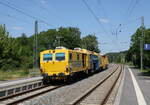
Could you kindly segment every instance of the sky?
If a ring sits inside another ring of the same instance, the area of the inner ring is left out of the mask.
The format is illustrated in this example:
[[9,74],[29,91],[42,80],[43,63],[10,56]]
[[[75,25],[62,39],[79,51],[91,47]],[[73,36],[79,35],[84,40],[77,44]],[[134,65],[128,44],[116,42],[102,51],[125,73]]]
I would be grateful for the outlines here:
[[[117,52],[121,51],[128,50],[130,46],[130,40],[131,36],[135,33],[136,29],[140,27],[141,23],[141,16],[144,16],[144,23],[146,28],[150,28],[150,16],[149,12],[150,8],[149,3],[150,5],[150,0],[0,0],[0,24],[5,24],[12,37],[20,37],[21,33],[25,33],[28,37],[34,34],[34,22],[36,19],[40,20],[38,26],[39,24],[39,32],[44,31],[48,29],[59,28],[60,26],[67,27],[71,26],[72,27],[78,27],[81,32],[81,38],[89,34],[94,34],[97,36],[99,43],[99,48],[103,54],[110,52]],[[97,21],[95,18],[83,1],[85,1],[96,17]],[[14,7],[24,12],[23,14],[18,11]],[[25,12],[28,16],[24,15]],[[115,34],[117,31],[117,35]]]

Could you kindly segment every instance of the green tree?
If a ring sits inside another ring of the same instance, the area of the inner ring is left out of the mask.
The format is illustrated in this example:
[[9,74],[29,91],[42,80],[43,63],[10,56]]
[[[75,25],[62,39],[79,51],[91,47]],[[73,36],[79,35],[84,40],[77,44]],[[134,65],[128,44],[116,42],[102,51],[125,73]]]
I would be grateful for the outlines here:
[[25,68],[31,68],[33,64],[33,42],[31,42],[31,40],[27,37],[28,36],[23,33],[22,34],[22,35],[19,37],[15,39],[17,44],[18,44],[18,49],[16,53],[18,52],[19,56],[18,58],[19,58],[20,63],[20,67],[27,69]]
[[[134,65],[140,67],[140,40],[142,33],[141,28],[138,28],[134,34],[132,35],[131,40],[131,44],[126,56],[126,61],[130,62],[129,61],[133,62]],[[143,56],[143,60],[144,68],[150,67],[150,63],[149,65],[150,59],[150,51],[145,51],[144,49],[143,54],[144,52]],[[144,44],[142,45],[144,46],[145,43],[150,43],[150,29],[145,29],[144,27],[144,33],[143,40]]]
[[6,45],[7,47],[7,43],[8,35],[6,33],[5,29],[2,24],[1,26],[0,24],[0,68],[4,67],[3,66],[3,62],[6,54],[5,47]]
[[88,35],[82,38],[82,48],[83,48],[87,49],[91,51],[100,52],[99,47],[98,49],[98,44],[97,37],[94,35]]
[[[58,33],[56,29],[49,29],[48,31],[44,31],[39,33],[38,36],[38,50],[39,52],[47,49],[54,49],[56,47],[55,44],[56,37]],[[34,37],[35,36],[32,36],[32,40]]]
[[[61,45],[70,49],[74,49],[76,47],[80,47],[81,41],[81,33],[79,29],[78,28],[70,27],[66,28],[60,27],[58,30],[58,37],[59,35],[62,39],[61,40]],[[57,43],[58,41],[58,39],[56,39]],[[58,45],[59,43],[56,44]]]
[[[21,69],[33,68],[33,58],[35,45],[34,44],[34,39],[35,35],[33,35],[29,37],[24,33],[19,37],[15,38],[10,37],[9,34],[4,27],[5,26],[0,25],[0,69],[6,70],[22,68]],[[79,29],[80,28],[72,27],[61,27],[57,29],[50,29],[46,31],[40,32],[37,36],[38,40],[38,48],[37,46],[38,54],[38,64],[39,62],[39,53],[44,50],[50,49],[54,49],[55,47],[60,46],[60,45],[70,49],[74,49],[76,47],[82,47],[87,49],[93,51],[99,52],[98,46],[98,42],[96,36],[92,35],[89,35],[81,39],[81,33]],[[61,38],[59,42],[58,37],[62,37]],[[88,43],[91,42],[93,43]]]
[[118,52],[114,53],[116,52],[112,53],[107,53],[106,55],[108,56],[109,62],[122,63],[126,62],[125,61],[125,58],[127,51],[120,51],[122,52]]
[[[63,46],[67,48],[72,49],[76,47],[80,47],[81,40],[80,35],[81,37],[81,33],[79,29],[77,28],[71,27],[63,28],[65,27],[61,27],[58,30],[54,29],[50,29],[47,31],[40,32],[38,35],[38,48],[39,52],[47,49],[53,49],[58,46]],[[58,37],[61,37],[59,41]],[[32,36],[32,40],[34,37],[35,36]]]
[[14,38],[10,37],[8,33],[5,28],[5,26],[4,28],[1,24],[0,29],[0,68],[4,70],[6,70],[14,68],[19,67],[18,51],[18,45],[15,40]]

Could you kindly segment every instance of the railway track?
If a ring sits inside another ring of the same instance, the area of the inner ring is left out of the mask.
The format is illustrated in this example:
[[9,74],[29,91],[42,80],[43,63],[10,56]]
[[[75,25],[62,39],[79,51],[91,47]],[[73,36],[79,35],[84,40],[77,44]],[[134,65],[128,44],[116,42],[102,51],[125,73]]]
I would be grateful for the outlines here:
[[123,64],[122,66],[117,67],[117,69],[110,74],[108,76],[98,83],[93,87],[79,97],[69,104],[70,105],[86,105],[88,104],[93,105],[91,104],[98,105],[104,105],[106,104],[108,99],[116,84],[121,74],[123,68]]
[[8,97],[1,99],[0,100],[0,105],[15,105],[22,102],[35,97],[45,93],[48,92],[52,91],[59,88],[63,86],[64,85],[60,85],[58,86],[44,86],[40,88],[32,90],[22,93],[18,94]]
[[61,87],[65,84],[61,85],[47,86],[43,85],[42,78],[43,77],[36,77],[32,78],[26,79],[15,81],[11,81],[1,84],[0,85],[0,105],[12,105],[17,104],[24,101],[32,98],[45,93],[56,89]]
[[[63,86],[64,85],[54,86],[45,86],[41,85],[39,88],[31,89],[28,91],[23,92],[18,94],[12,95],[9,96],[4,98],[0,98],[0,105],[15,105],[19,103],[21,103],[25,101],[29,101],[28,100],[41,95],[47,92],[49,92],[59,88]],[[93,92],[96,88],[100,86],[108,79],[109,79],[109,76],[110,78],[112,74],[116,73],[120,67],[116,67],[117,69],[111,73],[109,73],[109,75],[104,79],[103,79],[99,85],[97,83],[97,86],[96,86],[92,89],[89,91],[88,91],[86,95],[81,95],[83,96],[77,99],[79,100],[75,100],[75,101],[71,103],[71,105],[75,105],[79,104],[87,97],[88,97],[89,94]],[[105,99],[104,103],[106,101]],[[28,86],[30,86],[29,84]],[[33,85],[34,87],[34,84]]]

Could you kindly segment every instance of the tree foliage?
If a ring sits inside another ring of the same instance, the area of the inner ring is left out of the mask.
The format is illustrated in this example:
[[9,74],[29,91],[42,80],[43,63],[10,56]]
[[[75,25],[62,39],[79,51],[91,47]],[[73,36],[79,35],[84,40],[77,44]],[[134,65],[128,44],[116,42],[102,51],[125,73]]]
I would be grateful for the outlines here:
[[82,47],[86,49],[91,51],[100,52],[99,47],[98,49],[98,44],[97,37],[94,35],[88,35],[82,38]]
[[[141,26],[140,29],[139,27],[133,35],[132,35],[131,39],[131,43],[130,48],[127,53],[126,57],[126,61],[134,62],[133,63],[134,65],[140,67],[140,40],[142,33]],[[150,51],[147,51],[143,50],[143,62],[144,68],[150,67]],[[145,29],[144,27],[144,36],[142,37],[143,39],[143,46],[144,48],[144,44],[149,43],[150,43],[150,29]]]
[[[19,37],[15,38],[10,37],[9,33],[6,30],[1,24],[0,27],[0,70],[11,70],[21,68],[32,68],[33,66],[34,49],[35,47],[34,41],[35,35],[33,35],[29,37],[24,33]],[[48,29],[50,30],[40,32],[37,36],[38,46],[37,51],[38,49],[38,57],[39,59],[39,54],[41,51],[49,49],[53,49],[58,46],[63,46],[67,48],[72,49],[76,47],[82,47],[87,49],[90,50],[99,52],[97,39],[96,36],[91,35],[81,38],[81,33],[79,29],[80,28],[72,27],[61,27],[57,29]],[[38,62],[39,64],[39,60],[38,58]]]
[[8,31],[7,33],[5,29],[1,24],[0,29],[0,68],[1,68],[5,70],[6,68],[9,69],[16,67],[20,66],[19,65],[19,61],[18,57],[19,59],[19,54],[18,50],[19,50],[18,44],[15,39],[9,36]]
[[108,56],[109,62],[118,63],[125,63],[125,58],[127,51],[121,51],[121,52],[107,53],[106,55]]

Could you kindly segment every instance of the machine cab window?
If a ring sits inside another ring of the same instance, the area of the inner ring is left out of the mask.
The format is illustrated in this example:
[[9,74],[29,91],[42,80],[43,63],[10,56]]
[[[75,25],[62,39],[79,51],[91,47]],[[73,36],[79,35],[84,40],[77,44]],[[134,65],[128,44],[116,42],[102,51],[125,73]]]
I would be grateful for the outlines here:
[[61,61],[65,60],[65,53],[56,53],[56,59],[57,61]]
[[52,61],[52,54],[44,54],[43,57],[43,61]]

